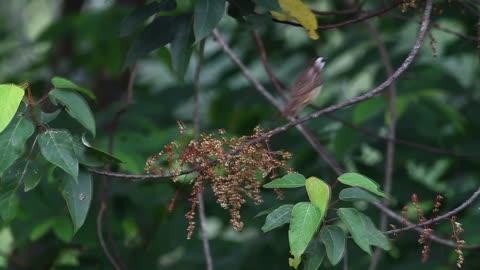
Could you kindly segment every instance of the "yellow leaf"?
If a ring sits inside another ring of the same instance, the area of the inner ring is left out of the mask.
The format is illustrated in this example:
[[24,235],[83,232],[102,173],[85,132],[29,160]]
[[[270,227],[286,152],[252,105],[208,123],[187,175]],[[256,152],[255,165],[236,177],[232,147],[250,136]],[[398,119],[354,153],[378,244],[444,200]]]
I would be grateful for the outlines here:
[[301,262],[301,256],[297,257],[291,258],[289,258],[289,266],[295,268],[296,270]]
[[[286,17],[291,17],[298,21],[308,32],[310,38],[317,40],[319,37],[316,31],[318,27],[318,23],[315,14],[311,11],[309,7],[300,0],[279,0],[279,4],[282,9],[286,12],[288,16]],[[286,16],[280,13],[276,12],[277,16],[279,14],[283,16]],[[277,19],[281,20],[280,18],[276,17],[276,15],[272,13]]]
[[273,16],[278,20],[282,21],[286,21],[290,19],[291,17],[287,15],[274,11],[270,11]]

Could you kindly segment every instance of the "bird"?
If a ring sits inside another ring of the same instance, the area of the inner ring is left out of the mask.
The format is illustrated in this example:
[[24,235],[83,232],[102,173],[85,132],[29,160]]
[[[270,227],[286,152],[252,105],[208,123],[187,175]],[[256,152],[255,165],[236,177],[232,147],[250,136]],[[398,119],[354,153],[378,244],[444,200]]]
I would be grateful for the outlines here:
[[307,69],[300,74],[291,89],[291,98],[283,113],[285,117],[286,116],[291,117],[296,117],[299,111],[303,109],[307,104],[316,98],[319,94],[322,88],[323,84],[323,70],[326,62],[326,58],[322,57],[318,57]]

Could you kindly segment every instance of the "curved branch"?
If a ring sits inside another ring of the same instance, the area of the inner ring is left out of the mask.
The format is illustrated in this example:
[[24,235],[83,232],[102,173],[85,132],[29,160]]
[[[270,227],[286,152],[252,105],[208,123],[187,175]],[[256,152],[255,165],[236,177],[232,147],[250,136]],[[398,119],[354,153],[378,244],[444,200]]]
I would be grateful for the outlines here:
[[[230,151],[229,155],[235,155],[242,151],[245,148],[256,143],[266,140],[273,136],[281,133],[297,125],[319,117],[325,114],[330,113],[363,101],[368,99],[378,94],[383,91],[388,87],[406,71],[413,61],[417,54],[425,37],[429,25],[432,6],[432,0],[427,0],[422,23],[420,27],[418,36],[412,49],[400,67],[385,81],[380,85],[364,94],[333,105],[313,113],[297,119],[282,126],[280,126],[252,140],[239,148]],[[131,174],[117,173],[109,171],[89,168],[89,171],[97,174],[115,177],[135,180],[148,179],[168,179],[194,172],[200,169],[200,167],[196,167],[176,173],[160,175],[144,174]],[[209,162],[209,165],[214,165],[219,161],[215,159]]]

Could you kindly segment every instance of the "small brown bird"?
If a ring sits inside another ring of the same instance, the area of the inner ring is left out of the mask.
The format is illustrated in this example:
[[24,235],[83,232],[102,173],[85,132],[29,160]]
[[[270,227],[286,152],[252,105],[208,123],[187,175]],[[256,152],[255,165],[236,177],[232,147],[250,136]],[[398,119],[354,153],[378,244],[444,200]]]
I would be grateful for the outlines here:
[[325,64],[325,58],[319,57],[314,62],[310,67],[300,74],[291,90],[291,99],[283,114],[286,116],[295,117],[299,111],[305,107],[308,103],[316,98],[319,94],[321,90],[323,83],[322,75]]

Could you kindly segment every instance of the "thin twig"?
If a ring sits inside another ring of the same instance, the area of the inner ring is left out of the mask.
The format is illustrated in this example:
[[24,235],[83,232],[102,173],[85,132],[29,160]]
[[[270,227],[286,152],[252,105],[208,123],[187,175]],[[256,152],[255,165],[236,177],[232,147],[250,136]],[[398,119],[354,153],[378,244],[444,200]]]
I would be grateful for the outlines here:
[[[108,216],[108,203],[107,199],[108,189],[108,181],[107,176],[103,176],[102,183],[101,204],[97,219],[97,235],[103,250],[109,260],[115,269],[119,270],[123,269],[127,269],[121,259],[114,243]],[[137,65],[135,64],[132,68],[129,78],[127,89],[127,99],[125,103],[115,114],[111,124],[108,142],[108,152],[113,155],[114,143],[114,138],[120,117],[129,107],[132,103],[133,93],[133,86],[137,71]],[[111,254],[103,236],[103,227],[107,235],[108,241],[112,249],[113,254]]]
[[[386,193],[390,194],[392,190],[393,174],[393,167],[395,152],[395,145],[394,141],[396,137],[396,115],[397,111],[396,106],[396,98],[397,92],[396,83],[392,83],[387,94],[389,118],[389,123],[387,137],[389,140],[387,143],[384,180],[383,188]],[[366,21],[365,23],[377,47],[386,72],[388,77],[393,75],[393,69],[390,58],[383,42],[380,38],[377,28],[370,22]],[[375,270],[377,267],[383,251],[379,248],[376,248],[373,255],[369,268],[371,270]],[[382,212],[380,220],[380,230],[384,231],[387,229],[388,221],[387,215]],[[388,206],[389,199],[385,198],[382,202],[383,205]]]
[[[194,107],[193,114],[194,138],[198,140],[200,129],[199,106],[200,84],[200,78],[201,68],[203,63],[205,39],[203,39],[199,45],[199,54],[198,63],[195,71],[193,84],[194,90]],[[202,238],[203,249],[207,267],[207,270],[214,270],[213,261],[210,248],[206,226],[206,221],[205,204],[203,196],[203,191],[199,191],[197,195],[198,205],[199,218]]]
[[[339,28],[345,26],[351,25],[356,23],[364,21],[371,18],[376,17],[388,12],[393,9],[397,7],[402,1],[396,1],[390,6],[389,6],[377,11],[366,13],[357,18],[345,21],[338,23],[326,25],[319,25],[317,29],[318,30],[326,30]],[[298,27],[303,27],[302,25],[296,22],[288,21],[282,21],[274,18],[273,21],[278,23],[285,24]]]

